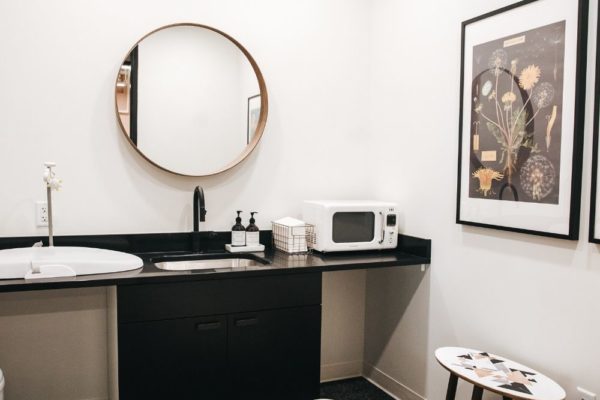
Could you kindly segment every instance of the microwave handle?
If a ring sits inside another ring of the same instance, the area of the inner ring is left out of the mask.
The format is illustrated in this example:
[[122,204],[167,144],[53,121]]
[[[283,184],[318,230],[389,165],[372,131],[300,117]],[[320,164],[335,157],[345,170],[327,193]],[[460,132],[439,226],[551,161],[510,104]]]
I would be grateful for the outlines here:
[[385,216],[383,212],[379,212],[381,219],[381,234],[379,244],[383,244],[383,243],[385,239]]

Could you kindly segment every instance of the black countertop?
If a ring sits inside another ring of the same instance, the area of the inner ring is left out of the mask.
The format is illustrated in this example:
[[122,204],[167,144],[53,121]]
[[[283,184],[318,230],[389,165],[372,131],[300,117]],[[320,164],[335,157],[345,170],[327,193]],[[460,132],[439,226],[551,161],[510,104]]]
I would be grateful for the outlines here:
[[[270,231],[263,231],[261,235],[261,242],[268,244],[265,253],[254,253],[267,260],[269,264],[259,266],[232,268],[220,270],[188,271],[165,271],[157,268],[152,260],[161,257],[174,257],[199,253],[206,255],[221,252],[228,237],[226,232],[194,234],[190,233],[127,235],[75,236],[54,238],[57,246],[88,246],[128,252],[140,256],[144,261],[144,267],[135,270],[109,274],[84,275],[75,277],[56,278],[32,280],[18,279],[0,280],[0,292],[6,292],[68,288],[176,282],[194,280],[225,279],[241,277],[311,272],[325,272],[347,270],[421,265],[430,263],[431,241],[399,234],[399,243],[397,249],[381,251],[319,254],[315,252],[310,254],[292,255],[270,248]],[[45,238],[28,236],[27,238],[0,238],[0,248],[23,247]]]

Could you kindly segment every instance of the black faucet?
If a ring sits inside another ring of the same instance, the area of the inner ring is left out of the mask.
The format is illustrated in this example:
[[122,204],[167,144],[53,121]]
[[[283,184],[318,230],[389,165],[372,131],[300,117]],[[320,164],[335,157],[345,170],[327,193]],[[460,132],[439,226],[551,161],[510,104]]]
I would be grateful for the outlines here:
[[205,222],[206,216],[207,211],[205,207],[205,200],[204,193],[203,189],[199,186],[197,186],[194,191],[193,204],[193,221],[194,227],[193,232],[199,232],[199,222]]

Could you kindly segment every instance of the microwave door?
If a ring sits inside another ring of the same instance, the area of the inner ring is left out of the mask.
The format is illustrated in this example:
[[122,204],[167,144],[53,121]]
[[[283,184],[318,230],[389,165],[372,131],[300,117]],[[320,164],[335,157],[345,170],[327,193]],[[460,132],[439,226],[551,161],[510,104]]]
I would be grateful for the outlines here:
[[366,245],[378,244],[381,243],[383,226],[381,213],[375,213],[371,211],[345,211],[343,212],[334,212],[332,219],[332,241],[334,246],[340,249],[353,248],[360,248]]

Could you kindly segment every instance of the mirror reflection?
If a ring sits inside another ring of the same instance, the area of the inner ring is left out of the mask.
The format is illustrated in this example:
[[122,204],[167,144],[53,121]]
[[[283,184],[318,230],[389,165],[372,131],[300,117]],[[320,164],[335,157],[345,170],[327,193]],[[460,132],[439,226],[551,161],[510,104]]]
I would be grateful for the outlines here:
[[254,147],[260,138],[266,118],[266,95],[260,71],[254,68],[251,56],[236,42],[228,36],[211,28],[197,25],[183,24],[159,29],[143,38],[129,53],[120,68],[116,82],[116,106],[121,128],[132,144],[146,159],[163,169],[182,175],[201,176],[221,172],[239,163]]

